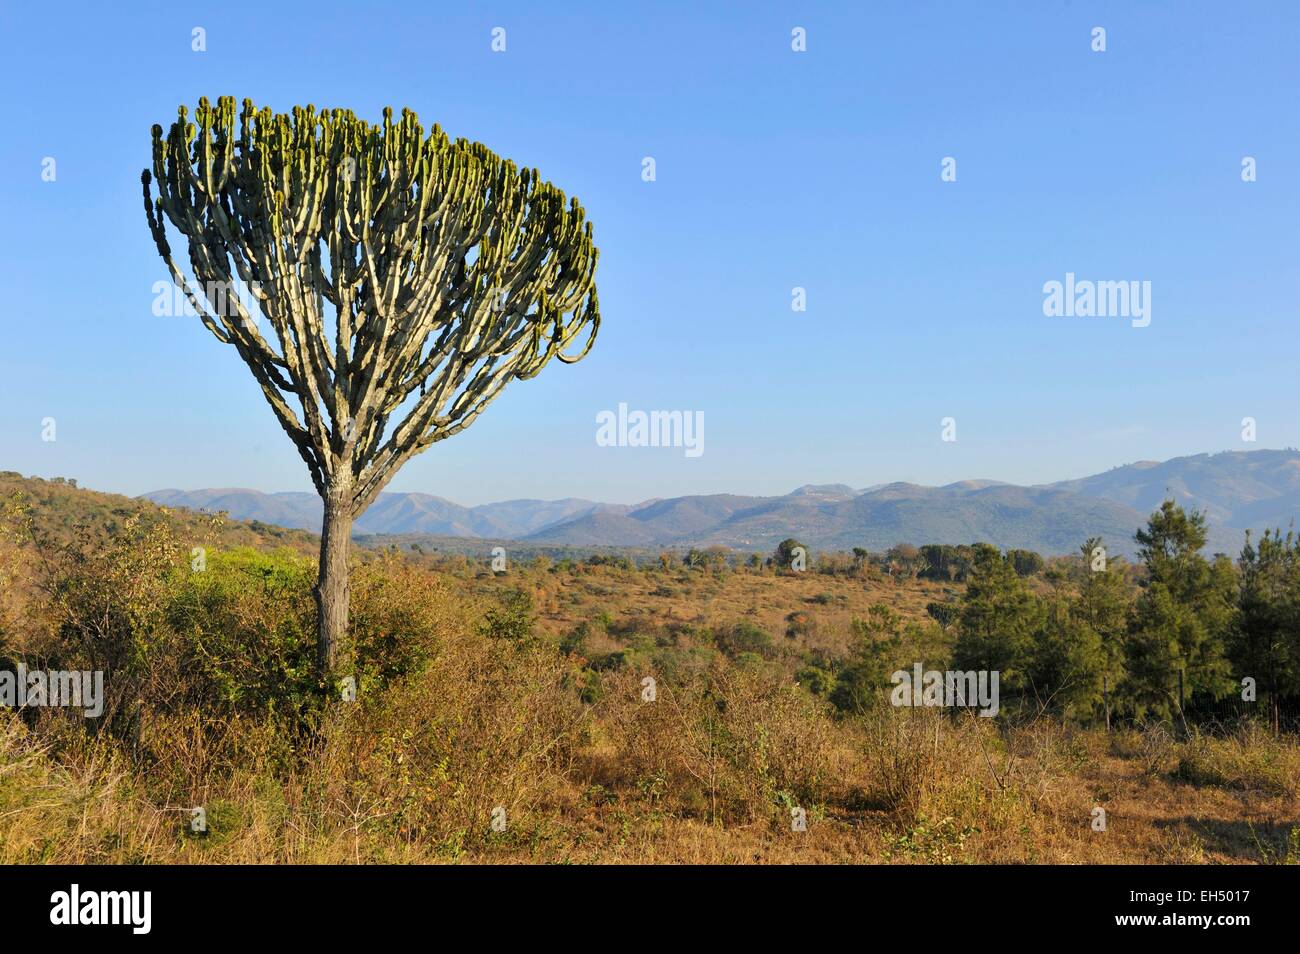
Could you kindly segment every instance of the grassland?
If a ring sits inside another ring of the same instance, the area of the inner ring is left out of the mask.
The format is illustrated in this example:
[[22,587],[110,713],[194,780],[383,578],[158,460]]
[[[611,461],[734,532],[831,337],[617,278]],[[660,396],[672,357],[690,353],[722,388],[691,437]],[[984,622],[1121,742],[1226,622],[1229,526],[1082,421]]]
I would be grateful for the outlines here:
[[[74,669],[94,659],[113,659],[111,712],[97,727],[61,710],[0,711],[0,863],[279,863],[456,862],[479,863],[1272,863],[1300,862],[1300,753],[1295,738],[1246,723],[1214,729],[1151,723],[1106,729],[1047,717],[996,720],[880,705],[848,715],[837,711],[813,675],[834,672],[862,637],[855,623],[887,605],[899,618],[898,658],[941,660],[951,638],[924,608],[961,597],[961,585],[879,574],[777,573],[770,568],[627,567],[532,560],[496,574],[481,560],[397,551],[356,551],[350,665],[360,689],[357,703],[343,703],[312,679],[311,538],[192,517],[71,488],[11,480],[0,560],[0,658]],[[205,806],[208,833],[188,831],[189,807]],[[792,831],[792,809],[803,809],[807,830]],[[202,572],[190,563],[195,545],[207,551]],[[490,826],[498,807],[508,820],[503,832]],[[646,677],[657,680],[654,702],[644,698]],[[1105,831],[1094,828],[1095,809],[1105,809]]]

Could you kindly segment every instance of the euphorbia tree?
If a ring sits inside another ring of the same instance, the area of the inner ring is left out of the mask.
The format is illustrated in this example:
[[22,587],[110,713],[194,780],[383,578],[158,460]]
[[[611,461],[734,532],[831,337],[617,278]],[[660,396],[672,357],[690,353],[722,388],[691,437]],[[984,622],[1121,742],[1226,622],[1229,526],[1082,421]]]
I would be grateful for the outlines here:
[[[159,252],[208,329],[242,358],[305,462],[324,505],[318,584],[318,666],[328,673],[348,624],[348,545],[352,524],[410,457],[466,428],[511,379],[534,377],[552,357],[569,364],[584,357],[593,345],[600,320],[594,281],[597,253],[582,207],[530,169],[520,169],[480,144],[449,139],[436,124],[426,137],[415,113],[404,109],[398,122],[386,108],[382,125],[371,125],[348,111],[296,107],[289,116],[244,102],[237,119],[234,98],[221,97],[214,106],[202,98],[191,121],[184,106],[168,132],[154,125],[152,168],[142,174],[146,215]],[[165,221],[185,237],[195,283],[187,279],[173,258]],[[583,335],[587,340],[575,354],[568,351]]]

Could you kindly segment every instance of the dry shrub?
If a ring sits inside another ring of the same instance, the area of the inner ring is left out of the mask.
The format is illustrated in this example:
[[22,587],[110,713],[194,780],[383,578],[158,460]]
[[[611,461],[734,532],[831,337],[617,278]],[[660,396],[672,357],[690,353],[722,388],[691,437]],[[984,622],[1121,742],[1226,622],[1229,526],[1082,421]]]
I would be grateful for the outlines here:
[[363,690],[419,669],[431,658],[443,641],[457,634],[471,631],[478,614],[470,602],[457,596],[444,578],[421,569],[398,557],[388,554],[379,560],[366,563],[353,571],[351,579],[352,600],[349,641],[360,676],[359,685]]
[[[51,844],[59,847],[58,860],[95,860],[99,856],[85,805],[123,831],[105,839],[105,851],[122,860],[347,861],[444,857],[518,841],[533,811],[545,816],[585,723],[571,662],[538,645],[484,637],[477,632],[478,609],[455,597],[439,577],[387,559],[356,570],[351,655],[361,696],[354,706],[325,700],[298,663],[309,664],[312,637],[309,565],[291,555],[242,552],[209,555],[205,572],[177,576],[148,632],[147,653],[155,660],[140,688],[134,732],[90,735],[80,717],[54,710],[30,714],[31,730],[8,715],[0,764],[0,834],[3,860],[48,860]],[[210,833],[200,840],[183,836],[184,810],[199,804],[207,809]],[[490,836],[489,817],[498,805],[507,811],[508,832]],[[67,837],[63,818],[78,825],[77,837]],[[37,835],[42,831],[59,833],[61,841]],[[21,774],[22,786],[5,783]]]
[[[468,632],[444,637],[426,666],[352,708],[332,709],[303,771],[300,812],[302,822],[318,829],[346,833],[358,846],[364,833],[378,833],[452,857],[488,846],[494,839],[511,844],[527,829],[530,815],[547,811],[582,730],[585,713],[574,692],[570,665],[548,649],[485,639]],[[500,838],[490,833],[491,814],[498,806],[505,809],[509,829]]]
[[958,861],[1030,861],[1064,818],[1086,818],[1084,792],[1063,782],[1070,769],[1090,757],[1081,739],[1047,719],[1010,728],[968,712],[953,715],[937,709],[893,707],[883,704],[866,712],[857,723],[865,758],[865,806],[887,813],[894,836],[891,842],[894,851],[907,860],[943,863]]
[[1300,796],[1300,748],[1286,738],[1277,738],[1258,725],[1247,723],[1231,734],[1220,737],[1194,730],[1192,738],[1176,748],[1178,761],[1174,776],[1197,785],[1207,785],[1295,798]]
[[936,733],[941,729],[940,719],[933,710],[919,709],[900,710],[880,704],[862,716],[862,727],[867,758],[868,804],[902,820],[911,821],[921,814],[926,796],[939,783],[939,756]]
[[67,753],[57,762],[51,757],[50,746],[39,741],[15,715],[0,709],[0,864],[61,864],[126,863],[161,860],[162,846],[172,837],[167,816],[134,794],[125,764],[108,747],[88,745],[78,754]]
[[1153,776],[1160,774],[1174,757],[1176,743],[1172,732],[1165,722],[1148,722],[1132,728],[1119,729],[1111,735],[1111,751],[1119,757],[1137,761],[1146,775]]
[[860,722],[867,759],[868,803],[906,822],[922,814],[949,807],[944,801],[956,788],[974,780],[980,789],[1000,790],[1020,783],[1019,763],[993,721],[963,712],[954,717],[939,709],[898,707],[881,704],[866,713]]
[[1043,806],[1056,807],[1063,792],[1062,781],[1076,776],[1098,756],[1096,742],[1069,724],[1045,716],[1014,727],[1006,732],[1007,748],[1014,771],[1014,777],[1023,793],[1036,809]]
[[642,700],[641,674],[626,671],[605,675],[598,710],[600,733],[588,764],[589,781],[612,788],[637,791],[653,805],[674,812],[724,822],[768,821],[789,826],[789,810],[797,806],[809,811],[824,804],[838,775],[833,724],[822,703],[791,683],[758,669],[734,668],[720,662],[702,672],[686,674],[681,683],[659,682],[655,702]]
[[196,709],[185,708],[172,712],[155,712],[143,719],[139,742],[143,770],[138,776],[147,781],[149,797],[161,802],[194,806],[207,804],[214,794],[246,778],[272,775],[291,765],[295,757],[293,740],[278,724],[239,714],[220,715],[204,713]]

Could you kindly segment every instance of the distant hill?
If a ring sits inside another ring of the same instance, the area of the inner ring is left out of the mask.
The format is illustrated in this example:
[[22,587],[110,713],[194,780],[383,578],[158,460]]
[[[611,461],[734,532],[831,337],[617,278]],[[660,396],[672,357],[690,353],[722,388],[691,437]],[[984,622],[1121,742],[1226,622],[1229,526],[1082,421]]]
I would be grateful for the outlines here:
[[[627,507],[570,498],[556,501],[514,500],[467,508],[437,496],[419,493],[383,493],[353,527],[357,535],[387,535],[418,534],[431,536],[517,538],[554,524],[595,512],[626,512]],[[323,506],[317,494],[302,492],[267,493],[246,489],[220,489],[187,491],[168,489],[142,495],[160,505],[210,512],[226,511],[236,519],[257,520],[290,528],[320,531]]]
[[1171,494],[1181,505],[1203,510],[1213,525],[1238,528],[1271,526],[1286,527],[1300,511],[1300,453],[1293,450],[1259,450],[1247,452],[1229,452],[1182,457],[1163,462],[1143,461],[1116,468],[1102,474],[1052,485],[1057,489],[1118,502],[1144,513],[1154,510]]
[[[783,496],[694,495],[623,505],[569,498],[555,501],[519,500],[468,507],[424,493],[385,493],[355,525],[358,536],[417,535],[526,541],[537,546],[650,548],[719,545],[748,550],[767,550],[791,535],[816,548],[848,549],[856,545],[879,551],[895,544],[988,542],[1053,554],[1072,552],[1088,537],[1101,536],[1113,553],[1134,553],[1133,534],[1167,495],[1206,512],[1212,529],[1208,549],[1237,555],[1246,528],[1287,527],[1300,512],[1300,452],[1291,449],[1190,455],[1163,462],[1144,461],[1117,467],[1105,473],[1043,486],[1024,487],[990,480],[967,480],[936,488],[898,482],[857,490],[845,484],[805,485]],[[145,496],[166,506],[228,511],[232,517],[312,530],[320,528],[320,502],[314,494],[229,490],[159,491]]]
[[572,546],[591,544],[653,546],[722,545],[739,549],[768,550],[790,535],[815,548],[851,549],[854,545],[880,551],[896,544],[995,542],[1000,546],[1030,548],[1046,554],[1072,552],[1089,536],[1102,536],[1116,553],[1130,552],[1133,532],[1146,518],[1131,507],[1058,490],[974,482],[935,488],[900,483],[845,498],[825,498],[796,494],[772,498],[701,497],[675,498],[619,516],[588,515],[544,529],[526,537],[530,542],[553,541]]
[[1118,548],[1120,540],[1131,536],[1141,517],[1132,510],[1108,501],[1091,501],[1063,492],[1005,485],[926,487],[896,484],[848,500],[801,512],[780,504],[734,523],[710,542],[722,542],[723,535],[739,535],[762,547],[772,546],[791,533],[815,546],[848,549],[856,545],[879,551],[901,542],[916,544],[989,541],[1003,547],[1031,548],[1043,553],[1062,553],[1076,550],[1088,536],[1099,535]]

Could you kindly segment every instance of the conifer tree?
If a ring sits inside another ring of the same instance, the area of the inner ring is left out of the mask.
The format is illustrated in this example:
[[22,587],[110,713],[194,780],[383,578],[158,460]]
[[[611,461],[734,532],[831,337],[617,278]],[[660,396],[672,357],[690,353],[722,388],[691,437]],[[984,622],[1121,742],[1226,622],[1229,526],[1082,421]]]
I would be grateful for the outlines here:
[[1179,684],[1180,672],[1186,700],[1198,694],[1218,699],[1231,688],[1224,641],[1232,624],[1236,589],[1235,573],[1230,561],[1221,557],[1210,562],[1200,552],[1206,541],[1205,515],[1194,510],[1188,514],[1172,500],[1166,500],[1135,537],[1148,574],[1133,613],[1126,658],[1128,674],[1126,692],[1137,716],[1150,713],[1164,717],[1180,712]]

